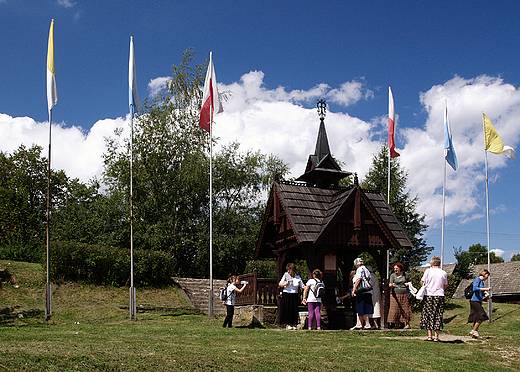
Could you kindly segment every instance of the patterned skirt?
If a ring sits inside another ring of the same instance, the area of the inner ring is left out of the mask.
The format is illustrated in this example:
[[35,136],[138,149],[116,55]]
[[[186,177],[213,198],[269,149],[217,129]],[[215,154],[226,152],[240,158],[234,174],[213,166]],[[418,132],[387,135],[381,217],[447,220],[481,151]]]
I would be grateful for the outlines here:
[[443,329],[443,316],[445,300],[445,296],[425,296],[421,316],[420,329],[424,329],[428,330],[439,331]]
[[409,322],[414,320],[414,318],[410,302],[406,294],[392,294],[390,297],[390,306],[388,316],[388,322],[395,323],[402,323]]

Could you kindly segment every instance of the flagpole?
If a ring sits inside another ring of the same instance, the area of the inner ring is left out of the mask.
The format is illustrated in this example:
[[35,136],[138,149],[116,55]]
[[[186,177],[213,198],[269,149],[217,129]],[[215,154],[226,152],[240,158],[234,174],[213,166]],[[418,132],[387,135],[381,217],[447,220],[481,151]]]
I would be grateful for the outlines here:
[[443,161],[444,165],[444,169],[443,190],[443,212],[442,217],[441,238],[441,263],[440,268],[442,269],[443,268],[444,258],[444,242],[445,222],[445,198],[446,178],[446,160],[444,157]]
[[54,51],[54,19],[52,19],[49,31],[47,61],[47,99],[49,118],[49,139],[47,179],[47,194],[46,217],[46,274],[45,297],[45,318],[47,322],[52,319],[52,287],[50,281],[50,211],[51,197],[50,188],[51,166],[51,145],[52,113],[52,109],[57,102],[57,93],[55,72]]
[[[444,145],[444,148],[445,146],[444,153],[445,151],[443,161],[444,167],[443,190],[443,210],[441,228],[441,263],[440,268],[442,269],[443,268],[444,260],[444,243],[445,221],[445,199],[446,177],[446,160],[447,162],[446,155],[446,142]],[[447,121],[447,100],[445,100],[445,115],[444,119],[445,121],[444,125],[448,126]]]
[[[486,204],[487,226],[487,231],[488,261],[488,271],[490,271],[490,229],[489,206],[489,201],[488,178],[488,169],[487,150],[485,150],[485,165],[486,173],[485,171],[486,187]],[[491,295],[488,299],[488,315],[490,324],[492,321],[492,300]],[[492,287],[491,286],[490,278],[488,276],[488,287]]]
[[129,292],[130,298],[129,308],[130,314],[130,320],[136,319],[136,293],[134,285],[134,257],[133,234],[133,115],[133,110],[131,110],[131,127],[130,150],[130,234],[131,262],[130,266],[131,270],[131,280]]
[[213,222],[212,211],[213,213],[212,202],[212,129],[214,108],[213,107],[213,101],[210,107],[210,134],[209,138],[210,152],[210,187],[209,191],[210,197],[210,269],[210,279],[209,302],[209,317],[213,316],[213,235],[213,230],[212,226]]
[[[391,173],[391,153],[390,148],[389,146],[388,159],[388,175],[387,196],[387,202],[390,207],[390,193]],[[389,279],[390,273],[390,251],[388,248],[386,254],[387,268],[387,272],[386,279]]]
[[135,58],[133,41],[133,37],[131,35],[130,40],[129,71],[129,103],[131,131],[130,136],[130,253],[131,255],[130,272],[131,279],[129,291],[129,312],[130,320],[136,319],[136,290],[134,284],[134,255],[133,232],[133,221],[134,217],[133,214],[133,139],[134,135],[133,120],[136,112],[140,110],[139,98],[137,92],[137,87],[135,69]]
[[50,281],[50,186],[51,164],[51,138],[52,116],[52,108],[49,112],[49,143],[48,158],[47,181],[47,196],[46,231],[46,276],[45,309],[45,320],[50,321],[52,317],[52,287]]

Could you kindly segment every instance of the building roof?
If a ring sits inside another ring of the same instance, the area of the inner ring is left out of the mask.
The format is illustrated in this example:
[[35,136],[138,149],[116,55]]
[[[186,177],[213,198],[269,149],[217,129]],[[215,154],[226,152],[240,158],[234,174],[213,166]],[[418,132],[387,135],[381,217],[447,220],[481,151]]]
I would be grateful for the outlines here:
[[[338,190],[313,187],[302,184],[283,182],[275,182],[272,188],[254,257],[272,257],[271,249],[266,246],[271,241],[281,241],[280,235],[272,222],[278,220],[277,213],[281,216],[287,217],[288,223],[287,230],[291,230],[294,235],[292,246],[304,243],[309,244],[324,244],[329,245],[338,244],[342,246],[356,244],[348,234],[344,233],[345,227],[337,227],[342,223],[355,219],[353,212],[355,208],[364,209],[360,212],[358,227],[366,221],[370,220],[371,225],[364,230],[382,236],[379,240],[373,239],[373,234],[371,242],[375,246],[382,240],[404,247],[409,247],[413,246],[398,220],[380,193],[365,191],[358,186]],[[361,236],[358,243],[369,245],[369,237]],[[280,212],[275,212],[275,203],[280,205]],[[356,228],[350,225],[349,231]]]
[[[443,264],[442,270],[443,269],[448,275],[452,275],[456,267],[456,263],[451,263],[453,264]],[[423,272],[431,266],[419,266],[421,267],[416,267],[413,269],[423,273],[425,273]]]
[[[520,261],[515,261],[513,262],[495,263],[490,265],[490,277],[491,285],[493,289],[492,293],[493,297],[516,295],[520,294]],[[481,270],[489,268],[487,264],[475,265],[470,269],[470,278],[462,279],[453,297],[456,298],[464,298],[464,290],[479,274]]]

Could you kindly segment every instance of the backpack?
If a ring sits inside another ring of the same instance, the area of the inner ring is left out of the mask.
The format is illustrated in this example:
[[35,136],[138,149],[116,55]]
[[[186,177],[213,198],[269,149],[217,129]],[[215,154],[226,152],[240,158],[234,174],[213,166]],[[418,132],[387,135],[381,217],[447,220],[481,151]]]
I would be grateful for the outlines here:
[[220,289],[220,293],[219,297],[221,301],[226,301],[228,297],[227,291],[227,287],[227,286]]
[[317,298],[323,298],[325,295],[325,287],[322,281],[320,281],[316,280],[316,284],[314,287],[313,293],[316,299]]
[[467,299],[471,299],[473,295],[473,282],[471,282],[464,290],[464,297]]

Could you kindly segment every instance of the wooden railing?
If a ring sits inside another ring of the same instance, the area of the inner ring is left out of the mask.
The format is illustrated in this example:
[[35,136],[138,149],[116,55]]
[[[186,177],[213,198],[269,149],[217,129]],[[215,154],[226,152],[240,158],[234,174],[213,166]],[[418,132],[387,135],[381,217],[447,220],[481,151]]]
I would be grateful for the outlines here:
[[266,305],[275,306],[277,305],[278,287],[276,279],[264,278],[259,278],[256,268],[253,273],[241,275],[239,277],[241,281],[248,281],[249,283],[244,291],[240,293],[238,293],[235,299],[236,305]]

